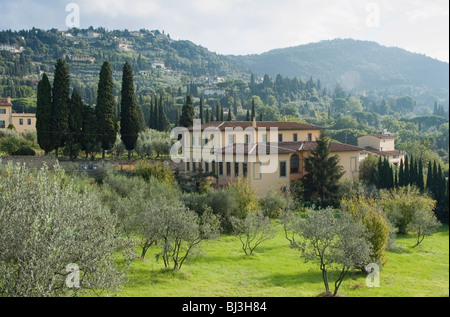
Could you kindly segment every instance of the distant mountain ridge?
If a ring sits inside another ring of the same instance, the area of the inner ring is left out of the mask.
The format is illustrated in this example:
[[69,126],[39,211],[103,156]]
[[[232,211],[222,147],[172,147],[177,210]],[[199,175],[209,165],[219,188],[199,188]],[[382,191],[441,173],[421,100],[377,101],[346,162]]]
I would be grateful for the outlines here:
[[411,91],[418,95],[425,92],[448,101],[449,81],[449,64],[420,54],[412,53],[400,48],[383,46],[375,42],[347,39],[334,39],[292,47],[272,50],[263,54],[242,56],[227,56],[230,60],[238,66],[245,69],[259,76],[266,74],[273,77],[279,74],[290,77],[295,77],[307,79],[311,76],[321,80],[322,84],[333,88],[338,82],[346,89],[350,91],[375,90],[388,90],[392,92],[402,91],[407,92]]

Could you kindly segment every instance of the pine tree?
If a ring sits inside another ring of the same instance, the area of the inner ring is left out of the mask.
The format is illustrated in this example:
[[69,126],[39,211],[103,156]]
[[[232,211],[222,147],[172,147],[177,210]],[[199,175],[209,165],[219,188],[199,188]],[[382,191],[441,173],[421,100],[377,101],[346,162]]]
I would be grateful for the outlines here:
[[69,117],[69,101],[70,97],[69,93],[70,87],[70,79],[69,70],[65,61],[59,58],[55,66],[55,70],[54,81],[52,91],[52,120],[53,146],[56,152],[56,156],[58,157],[58,148],[64,146],[69,130],[68,115]]
[[317,146],[310,151],[310,155],[304,159],[306,173],[302,180],[305,192],[310,199],[318,198],[323,203],[333,203],[339,186],[339,181],[345,173],[344,169],[339,163],[339,157],[336,155],[330,157],[330,138],[323,133],[322,132],[317,142]]
[[52,90],[50,82],[47,75],[44,73],[41,80],[38,85],[37,90],[36,118],[37,141],[41,149],[43,149],[46,157],[50,151],[53,150],[52,129]]
[[129,63],[127,62],[123,66],[123,71],[121,99],[121,120],[120,124],[121,132],[121,138],[128,152],[128,159],[131,159],[131,152],[135,147],[139,132],[139,126],[138,119],[137,106],[135,100],[135,95],[132,69]]
[[117,131],[118,130],[114,107],[115,103],[113,90],[114,88],[111,65],[108,61],[105,61],[102,66],[99,77],[97,97],[97,102],[95,110],[95,115],[97,120],[98,128],[101,132],[98,136],[98,140],[101,142],[102,150],[102,159],[105,159],[105,151],[111,149],[116,141]]
[[193,121],[195,113],[194,108],[192,95],[188,95],[186,98],[186,102],[182,109],[182,111],[180,119],[180,125],[184,127],[188,127],[193,126]]

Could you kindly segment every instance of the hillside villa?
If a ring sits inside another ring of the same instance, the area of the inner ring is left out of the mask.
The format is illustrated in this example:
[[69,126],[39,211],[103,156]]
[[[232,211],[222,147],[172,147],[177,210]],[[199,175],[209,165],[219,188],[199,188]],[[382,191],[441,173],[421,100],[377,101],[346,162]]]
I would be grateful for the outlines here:
[[[318,126],[295,122],[254,122],[212,122],[203,124],[196,130],[195,126],[187,128],[188,134],[183,136],[183,145],[190,148],[189,153],[185,152],[184,173],[188,174],[197,171],[212,173],[217,176],[217,186],[224,186],[229,183],[245,178],[256,193],[261,196],[267,193],[270,189],[287,190],[294,181],[302,178],[305,174],[304,160],[309,155],[309,151],[315,148],[322,128]],[[331,155],[338,155],[347,179],[357,179],[360,159],[363,149],[359,147],[335,142],[330,142],[330,149]],[[210,151],[212,155],[205,158],[205,153]],[[219,145],[214,143],[214,139],[219,140]]]
[[389,163],[399,167],[401,160],[405,160],[404,152],[395,149],[395,140],[394,136],[383,134],[369,134],[371,135],[362,136],[357,139],[359,147],[364,148],[364,152],[362,154],[362,159],[370,155],[380,156],[388,159]]
[[13,113],[12,106],[12,102],[10,97],[7,98],[0,98],[0,129],[7,129],[11,125],[15,126],[16,131],[20,133],[24,133],[30,131],[36,131],[36,118],[35,114],[27,113]]

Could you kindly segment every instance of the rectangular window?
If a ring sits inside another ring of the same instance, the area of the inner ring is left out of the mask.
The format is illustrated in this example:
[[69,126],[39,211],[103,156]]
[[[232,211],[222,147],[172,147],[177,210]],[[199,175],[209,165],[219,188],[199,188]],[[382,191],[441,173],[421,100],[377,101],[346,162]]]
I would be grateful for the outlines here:
[[186,162],[186,171],[189,172],[190,170],[190,162]]
[[27,124],[30,125],[31,125],[31,119],[27,119]]
[[280,161],[279,166],[279,176],[282,177],[286,177],[287,175],[287,171],[286,167],[287,167],[286,161]]
[[278,134],[278,141],[279,143],[283,142],[283,134]]
[[312,133],[308,133],[308,141],[311,142],[312,140]]
[[294,142],[298,142],[298,135],[299,134],[295,133],[293,135],[293,140]]
[[0,128],[3,129],[5,128],[5,121],[0,120]]
[[196,162],[193,162],[193,170],[195,173],[196,169]]
[[19,119],[19,125],[23,125],[23,119]]
[[261,163],[259,162],[253,164],[254,179],[256,180],[260,180],[261,178]]
[[262,137],[262,141],[263,143],[267,143],[267,134],[263,134]]
[[245,144],[249,144],[250,142],[250,135],[249,134],[245,134]]
[[0,109],[0,114],[6,114],[6,109]]
[[215,176],[216,172],[216,162],[214,161],[212,161],[212,172]]
[[226,162],[226,174],[227,176],[231,176],[231,162]]
[[234,144],[234,135],[228,135],[228,145],[230,145]]
[[234,173],[235,177],[238,177],[239,175],[239,163],[237,162],[235,163],[234,164]]
[[248,163],[243,163],[243,176],[246,177],[247,177],[248,173]]
[[195,138],[196,137],[192,136],[192,146],[196,145],[195,144]]
[[205,173],[209,173],[209,163],[207,162],[205,162]]
[[223,175],[223,162],[219,162],[219,175]]
[[355,157],[351,157],[350,160],[350,168],[351,172],[356,172],[357,170],[357,158]]

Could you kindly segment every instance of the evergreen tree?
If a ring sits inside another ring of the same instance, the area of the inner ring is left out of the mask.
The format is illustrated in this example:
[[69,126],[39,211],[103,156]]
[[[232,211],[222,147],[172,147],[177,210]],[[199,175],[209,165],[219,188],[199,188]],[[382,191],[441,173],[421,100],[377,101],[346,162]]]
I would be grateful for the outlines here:
[[256,117],[255,105],[255,101],[253,97],[252,99],[252,103],[251,116],[251,120],[249,121],[253,121]]
[[424,190],[424,185],[423,168],[423,164],[422,159],[420,159],[418,165],[417,185],[417,186],[420,190],[422,193]]
[[180,114],[178,109],[176,112],[175,127],[179,127]]
[[136,105],[137,109],[138,119],[139,132],[141,132],[145,131],[146,127],[147,127],[145,121],[143,110],[140,104],[138,104]]
[[87,105],[84,105],[82,115],[82,133],[80,142],[81,148],[85,153],[87,159],[89,154],[95,153],[98,144],[100,144],[98,137],[97,128],[97,121],[95,115],[95,109],[94,109]]
[[159,106],[158,117],[158,121],[159,125],[158,130],[162,132],[165,132],[170,130],[170,123],[165,113],[164,108],[162,102],[160,102]]
[[53,146],[56,152],[56,156],[58,157],[58,148],[64,146],[69,130],[68,115],[69,117],[69,103],[70,77],[69,70],[65,61],[66,60],[59,59],[55,66],[55,70],[54,81],[52,91],[52,120]]
[[433,192],[433,182],[434,184],[433,175],[433,169],[431,161],[429,161],[428,164],[427,174],[427,178],[426,187],[428,191]]
[[194,108],[192,95],[188,95],[186,98],[186,102],[182,109],[182,111],[180,119],[180,125],[184,127],[188,127],[193,126],[193,121],[195,113]]
[[250,112],[247,108],[246,121],[251,121],[250,114]]
[[206,109],[205,123],[211,122],[210,121],[210,115],[209,108]]
[[405,156],[404,174],[404,186],[408,186],[410,183],[410,168],[408,156]]
[[199,108],[200,106],[199,113],[199,118],[201,121],[201,123],[204,123],[205,121],[203,110],[204,106],[204,101],[202,96],[200,99],[200,103]]
[[224,121],[224,113],[223,108],[219,103],[220,107],[220,121]]
[[128,159],[131,159],[131,152],[135,147],[139,132],[139,124],[138,119],[137,106],[135,100],[135,95],[132,69],[129,63],[125,62],[123,69],[122,87],[121,98],[121,120],[120,124],[121,132],[121,138],[128,152]]
[[317,146],[310,151],[310,155],[304,159],[306,173],[302,180],[306,195],[311,200],[318,199],[323,203],[335,203],[336,194],[338,191],[340,178],[346,173],[340,164],[338,155],[330,156],[330,138],[323,133],[322,132],[317,142]]
[[220,121],[221,118],[220,113],[220,103],[221,102],[217,101],[216,106],[216,121]]
[[114,89],[111,66],[109,62],[105,61],[102,66],[100,71],[97,96],[97,102],[95,110],[95,116],[97,120],[98,130],[102,132],[98,135],[98,139],[101,143],[102,149],[102,159],[105,159],[105,151],[111,149],[116,141],[117,131],[118,130],[114,106],[115,105],[113,89]]
[[69,131],[66,142],[69,149],[69,159],[76,159],[76,154],[81,147],[80,144],[83,125],[82,124],[82,119],[84,104],[76,89],[74,89],[69,103],[69,115],[68,119],[69,125]]
[[227,119],[227,121],[232,121],[232,115],[231,108],[229,108]]
[[43,149],[46,156],[53,149],[52,130],[52,90],[50,82],[47,75],[44,73],[41,80],[38,85],[37,90],[36,118],[37,141],[41,149]]
[[403,159],[401,159],[398,174],[398,186],[401,187],[405,186],[404,181],[404,168]]

